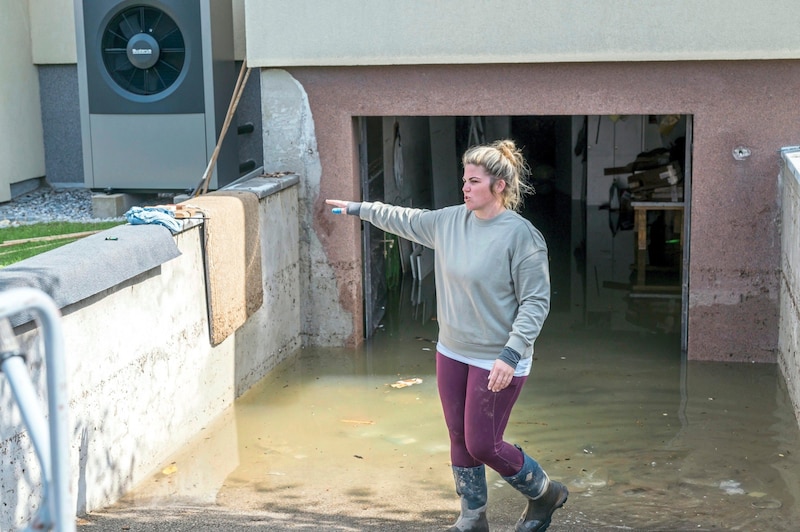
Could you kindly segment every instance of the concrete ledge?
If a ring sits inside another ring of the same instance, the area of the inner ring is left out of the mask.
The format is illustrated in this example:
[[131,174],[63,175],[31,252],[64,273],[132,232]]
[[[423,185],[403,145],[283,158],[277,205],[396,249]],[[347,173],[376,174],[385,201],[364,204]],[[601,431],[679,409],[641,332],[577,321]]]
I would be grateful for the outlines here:
[[[295,174],[261,174],[263,175],[247,176],[228,185],[222,190],[245,190],[255,193],[261,199],[295,185],[299,183],[299,177]],[[174,202],[178,203],[183,202],[187,202],[191,203],[192,196],[187,194],[176,195]]]
[[266,174],[264,175],[252,177],[245,180],[235,182],[226,188],[226,190],[248,190],[257,194],[262,199],[272,194],[274,194],[299,183],[299,177],[294,174],[279,175],[275,174],[272,175]]

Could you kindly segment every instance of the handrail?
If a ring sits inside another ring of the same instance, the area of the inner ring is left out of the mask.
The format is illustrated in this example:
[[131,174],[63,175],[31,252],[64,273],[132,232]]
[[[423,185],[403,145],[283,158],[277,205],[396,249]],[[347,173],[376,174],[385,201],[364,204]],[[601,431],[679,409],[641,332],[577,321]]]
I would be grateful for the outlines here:
[[[74,508],[70,486],[69,460],[68,403],[65,356],[59,310],[51,298],[39,289],[22,287],[10,289],[0,294],[0,332],[1,340],[0,367],[8,379],[40,462],[43,476],[43,494],[41,509],[33,518],[27,530],[54,530],[58,532],[74,532],[76,528]],[[35,313],[44,343],[46,370],[48,410],[50,414],[47,422],[38,405],[34,388],[29,376],[26,363],[19,348],[8,318],[19,313],[31,311]],[[49,439],[45,434],[49,427]]]

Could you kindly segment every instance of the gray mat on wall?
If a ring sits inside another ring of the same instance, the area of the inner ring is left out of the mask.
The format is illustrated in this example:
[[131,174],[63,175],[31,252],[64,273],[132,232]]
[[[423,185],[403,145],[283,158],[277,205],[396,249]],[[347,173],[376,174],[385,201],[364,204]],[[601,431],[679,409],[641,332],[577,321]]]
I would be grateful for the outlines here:
[[[165,227],[157,225],[121,225],[81,239],[72,243],[0,269],[0,291],[18,287],[30,287],[40,289],[51,297],[60,309],[108,289],[177,257],[181,254],[170,231]],[[27,315],[11,318],[12,324],[17,325],[30,321]]]

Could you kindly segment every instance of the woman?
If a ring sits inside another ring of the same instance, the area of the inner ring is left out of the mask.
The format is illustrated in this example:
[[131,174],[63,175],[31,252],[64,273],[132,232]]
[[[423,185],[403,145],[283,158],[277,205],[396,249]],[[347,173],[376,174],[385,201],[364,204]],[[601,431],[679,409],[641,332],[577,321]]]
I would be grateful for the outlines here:
[[450,532],[488,531],[485,464],[492,468],[529,500],[516,526],[517,531],[545,531],[554,511],[565,503],[569,492],[563,484],[551,480],[535,460],[502,439],[510,414],[531,369],[534,344],[549,311],[550,289],[547,248],[541,233],[515,211],[530,188],[524,180],[528,172],[522,153],[511,140],[504,140],[471,148],[462,156],[464,204],[436,210],[411,209],[378,203],[325,200],[336,211],[358,216],[384,230],[434,249],[439,333],[436,357],[437,384],[451,443],[451,461],[457,492],[461,499],[461,513]]

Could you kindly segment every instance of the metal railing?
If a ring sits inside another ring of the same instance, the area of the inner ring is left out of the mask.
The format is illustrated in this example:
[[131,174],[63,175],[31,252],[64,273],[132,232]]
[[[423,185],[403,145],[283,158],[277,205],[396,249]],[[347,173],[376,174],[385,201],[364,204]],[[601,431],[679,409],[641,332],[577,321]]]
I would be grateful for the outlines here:
[[[42,503],[25,530],[68,532],[75,532],[75,514],[70,491],[68,413],[68,400],[64,351],[59,309],[47,294],[35,288],[12,288],[0,294],[0,371],[5,374],[40,463],[42,477]],[[32,314],[37,321],[43,341],[46,367],[48,417],[42,412],[23,352],[14,331],[9,317],[26,312]]]

